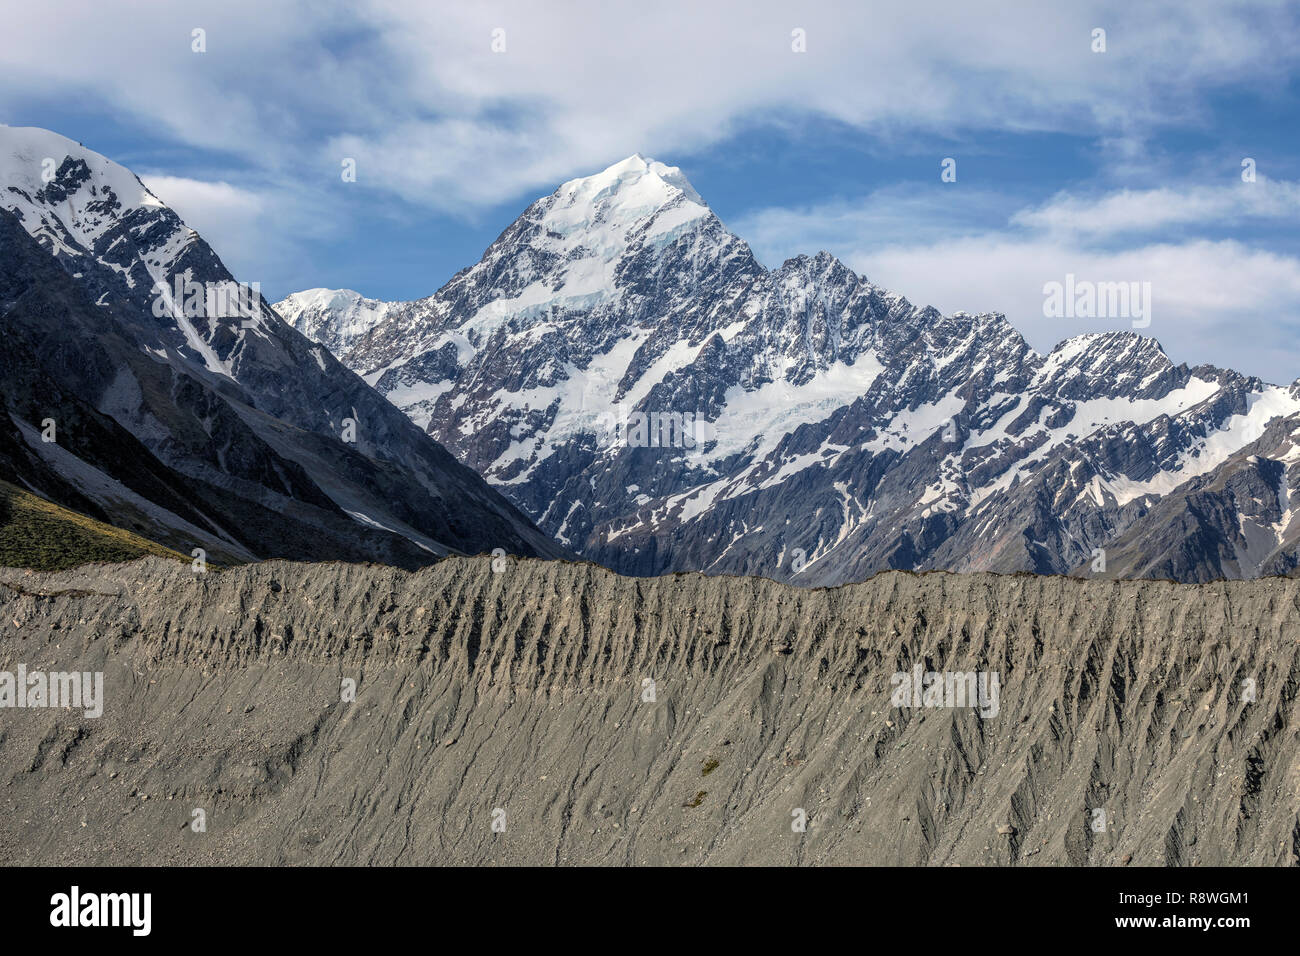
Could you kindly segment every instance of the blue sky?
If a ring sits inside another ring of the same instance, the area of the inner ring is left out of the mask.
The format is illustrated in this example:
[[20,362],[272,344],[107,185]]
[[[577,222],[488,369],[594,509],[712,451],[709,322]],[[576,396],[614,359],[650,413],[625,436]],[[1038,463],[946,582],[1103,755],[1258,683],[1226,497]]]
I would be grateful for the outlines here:
[[[209,240],[240,279],[259,282],[271,299],[308,286],[347,287],[379,299],[428,295],[478,255],[535,198],[636,152],[679,166],[717,213],[771,267],[790,255],[827,249],[873,281],[944,311],[1003,311],[1040,350],[1073,333],[1125,327],[1121,320],[1053,320],[1042,315],[1043,284],[1065,276],[1153,283],[1153,333],[1176,361],[1213,362],[1286,383],[1300,376],[1300,88],[1294,52],[1300,42],[1300,5],[1292,3],[775,3],[412,3],[366,0],[346,4],[137,2],[130,7],[59,1],[9,15],[0,47],[0,123],[49,127],[130,166]],[[940,161],[957,159],[957,182],[940,182]],[[341,181],[343,158],[357,160],[357,182]],[[1256,160],[1256,182],[1240,178],[1245,157]],[[1096,28],[1106,30],[1106,52],[1093,51]],[[206,52],[192,50],[195,29],[205,30]]]

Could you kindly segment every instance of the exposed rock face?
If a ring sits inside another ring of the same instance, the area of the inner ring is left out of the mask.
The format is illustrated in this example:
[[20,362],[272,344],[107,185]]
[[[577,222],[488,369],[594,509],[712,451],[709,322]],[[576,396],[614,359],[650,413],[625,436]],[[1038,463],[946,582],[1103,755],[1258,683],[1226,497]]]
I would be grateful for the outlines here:
[[[268,557],[379,561],[417,568],[449,552],[481,553],[499,547],[511,553],[556,557],[566,552],[323,348],[291,329],[251,287],[239,286],[209,245],[128,170],[65,138],[41,129],[0,127],[0,478],[187,554],[197,546],[222,563]],[[47,420],[57,425],[57,441],[40,434]]]
[[[0,840],[11,863],[571,863],[1170,864],[1300,864],[1300,581],[1277,579],[1204,585],[893,572],[834,590],[797,589],[766,580],[682,575],[646,580],[623,578],[588,564],[449,559],[415,574],[375,566],[266,563],[195,577],[183,565],[152,560],[45,575],[0,569],[0,671],[104,671],[104,716],[94,720],[63,709],[0,710]],[[1000,688],[986,718],[970,707],[892,707],[893,674],[922,671],[997,673]],[[344,679],[357,681],[356,701],[340,701]],[[205,811],[206,833],[193,830],[194,809]]]
[[[1274,420],[1259,438],[1227,457],[1221,464],[1167,494],[1108,546],[1105,577],[1156,577],[1186,581],[1204,581],[1227,578],[1248,578],[1260,575],[1294,575],[1300,563],[1300,511],[1295,507],[1293,484],[1300,475],[1300,415]],[[1082,576],[1097,574],[1087,562],[1073,572]]]
[[[761,575],[815,586],[859,580],[886,568],[1061,572],[1092,565],[1095,549],[1122,549],[1122,567],[1196,582],[1295,566],[1300,526],[1286,506],[1265,522],[1247,506],[1198,515],[1180,495],[1157,523],[1135,524],[1170,494],[1207,475],[1279,422],[1300,433],[1300,393],[1228,370],[1173,364],[1155,340],[1108,322],[1040,356],[1001,314],[941,314],[869,282],[824,251],[765,269],[675,168],[634,156],[592,176],[574,180],[532,203],[473,264],[428,298],[400,303],[369,303],[350,291],[311,290],[277,304],[289,323],[338,350],[338,357],[497,487],[549,533],[587,558],[632,575],[690,570]],[[1270,510],[1300,482],[1294,459],[1272,459],[1278,467],[1262,510]],[[1186,521],[1200,529],[1192,548],[1160,529]]]

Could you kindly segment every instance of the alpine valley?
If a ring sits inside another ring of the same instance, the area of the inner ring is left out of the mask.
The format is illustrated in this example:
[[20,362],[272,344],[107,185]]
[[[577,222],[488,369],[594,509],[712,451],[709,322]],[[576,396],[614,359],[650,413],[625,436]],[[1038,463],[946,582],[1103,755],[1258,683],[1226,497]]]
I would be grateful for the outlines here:
[[[678,169],[636,155],[533,202],[471,266],[426,299],[379,302],[344,289],[294,293],[274,308],[290,325],[325,347],[568,549],[620,572],[642,576],[683,570],[762,575],[817,586],[859,580],[885,569],[1060,573],[1200,581],[1290,573],[1300,561],[1300,526],[1291,498],[1300,474],[1300,384],[1272,385],[1227,369],[1173,364],[1155,339],[1115,328],[1062,341],[1049,355],[1037,354],[1002,314],[941,314],[874,285],[825,252],[768,269],[721,222]],[[123,258],[122,238],[100,231],[76,240],[100,251],[92,289],[126,293],[124,271],[157,259],[174,271],[178,248],[152,213],[132,234],[151,238],[137,265]],[[193,375],[218,387],[251,338],[228,329],[191,346]],[[268,329],[253,333],[260,354],[275,342],[294,343],[285,360],[312,379],[341,380],[331,357],[302,345],[267,315]],[[171,329],[156,358],[137,352],[136,362],[177,363],[187,352],[183,332]],[[26,213],[24,224],[57,251],[72,242]],[[46,209],[57,209],[82,176],[71,168],[57,197],[46,188]],[[116,409],[125,403],[120,387],[105,391]]]

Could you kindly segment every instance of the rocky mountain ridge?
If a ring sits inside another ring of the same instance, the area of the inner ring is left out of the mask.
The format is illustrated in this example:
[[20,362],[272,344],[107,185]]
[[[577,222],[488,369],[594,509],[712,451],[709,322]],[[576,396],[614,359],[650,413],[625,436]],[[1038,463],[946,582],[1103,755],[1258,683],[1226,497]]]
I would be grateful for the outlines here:
[[142,535],[188,555],[197,548],[222,564],[271,556],[382,561],[413,568],[448,553],[492,551],[555,556],[565,551],[322,348],[303,337],[277,316],[255,287],[237,282],[207,243],[129,171],[86,148],[46,130],[0,127],[0,408],[0,477],[84,514]]
[[[1300,475],[1287,451],[1300,428],[1300,390],[1210,366],[1173,365],[1155,339],[1117,328],[1072,338],[1040,356],[1001,314],[939,314],[864,280],[824,251],[768,271],[720,221],[677,169],[635,155],[591,177],[574,180],[530,205],[473,264],[425,300],[368,305],[363,322],[351,305],[357,294],[317,291],[276,304],[287,321],[328,341],[349,340],[338,356],[569,548],[615,570],[639,575],[681,570],[764,575],[811,585],[859,580],[886,568],[1152,574],[1192,581],[1290,571],[1296,566],[1299,527],[1286,503]],[[1208,512],[1174,514],[1194,481],[1220,487],[1220,469],[1250,453],[1274,463],[1260,502],[1227,500]],[[1191,549],[1169,529],[1188,522],[1200,529]],[[1100,553],[1119,549],[1118,565]]]

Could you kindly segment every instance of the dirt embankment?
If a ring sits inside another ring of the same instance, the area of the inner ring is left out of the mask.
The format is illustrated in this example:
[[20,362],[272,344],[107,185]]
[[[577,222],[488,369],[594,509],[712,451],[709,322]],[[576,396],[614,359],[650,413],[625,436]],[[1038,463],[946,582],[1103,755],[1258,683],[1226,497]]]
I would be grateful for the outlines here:
[[[525,864],[1295,864],[1300,861],[1300,581],[1278,579],[1196,586],[1015,576],[890,573],[832,591],[795,589],[764,580],[681,575],[649,580],[625,579],[590,565],[524,561],[494,573],[491,559],[451,559],[416,574],[372,566],[268,563],[195,577],[186,565],[153,559],[45,575],[0,569],[0,672],[103,671],[103,717],[62,709],[0,709],[0,838],[8,863]],[[893,707],[894,674],[921,671],[997,674],[997,693],[984,707]],[[343,701],[345,681],[356,681],[355,700]]]

